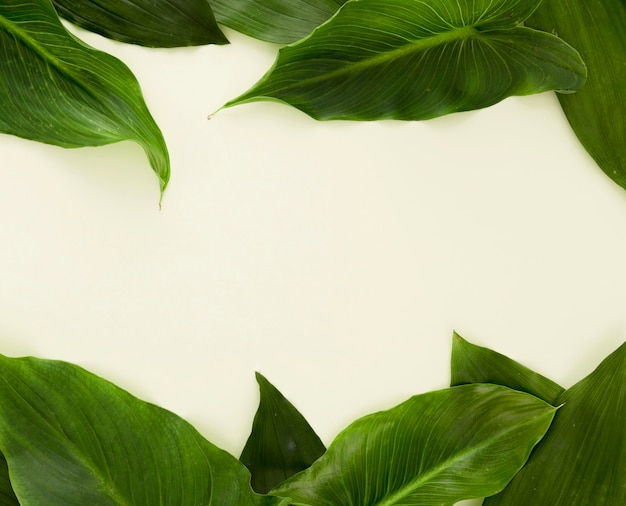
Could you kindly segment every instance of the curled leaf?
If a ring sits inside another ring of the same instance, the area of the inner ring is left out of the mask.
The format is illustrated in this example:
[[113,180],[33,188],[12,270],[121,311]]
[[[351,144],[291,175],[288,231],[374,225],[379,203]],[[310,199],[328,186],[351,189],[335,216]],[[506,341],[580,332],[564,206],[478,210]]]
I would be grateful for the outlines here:
[[142,146],[159,181],[162,194],[168,183],[170,172],[169,155],[162,135],[144,102],[137,80],[124,64],[108,54],[92,49],[75,38],[63,26],[49,0],[4,0],[0,5],[0,132],[12,134],[28,139],[64,147],[98,146],[131,139]]
[[511,95],[524,95],[552,90],[571,92],[579,89],[585,81],[586,69],[578,53],[555,35],[521,26],[523,22],[536,8],[540,0],[352,0],[343,5],[336,15],[303,40],[282,48],[272,69],[252,88],[237,98],[227,103],[226,107],[258,100],[273,100],[290,104],[316,119],[341,119],[364,120],[389,119],[419,120],[489,106]]

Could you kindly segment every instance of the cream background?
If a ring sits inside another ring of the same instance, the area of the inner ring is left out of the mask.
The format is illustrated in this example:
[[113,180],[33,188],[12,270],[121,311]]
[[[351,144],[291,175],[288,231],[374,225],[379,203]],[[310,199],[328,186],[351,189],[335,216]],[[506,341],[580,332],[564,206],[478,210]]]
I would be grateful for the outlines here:
[[491,108],[420,123],[318,123],[282,104],[260,103],[222,110],[208,122],[207,115],[252,85],[272,64],[277,48],[228,31],[231,46],[160,50],[121,45],[75,29],[84,40],[123,59],[138,76],[147,102],[169,143],[173,177],[159,212],[157,183],[140,148],[131,143],[71,151],[0,135],[0,352],[13,356],[28,355],[72,361],[188,419],[213,442],[238,456],[247,437],[258,398],[254,370],[262,371],[303,413],[327,444],[350,421],[371,411],[388,408],[411,395],[447,386],[452,331],[518,359],[567,387],[587,374],[626,338],[626,267],[626,193],[604,176],[578,144],[552,94],[509,99]]

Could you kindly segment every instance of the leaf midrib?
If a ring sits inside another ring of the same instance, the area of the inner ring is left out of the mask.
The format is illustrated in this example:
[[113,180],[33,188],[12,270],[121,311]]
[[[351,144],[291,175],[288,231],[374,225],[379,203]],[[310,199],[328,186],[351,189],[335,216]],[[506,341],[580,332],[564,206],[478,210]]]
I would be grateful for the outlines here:
[[[413,481],[404,487],[398,490],[385,499],[377,503],[373,506],[395,506],[400,500],[405,498],[442,472],[451,467],[458,462],[488,446],[495,440],[502,438],[502,436],[512,432],[517,432],[521,426],[516,426],[500,432],[496,435],[483,441],[483,443],[470,449],[466,449],[453,455],[440,464],[432,468],[424,474],[419,476]],[[522,426],[536,423],[536,419],[526,421]]]
[[47,65],[58,70],[91,96],[97,98],[89,88],[89,85],[84,80],[81,75],[73,70],[71,65],[69,65],[49,50],[28,33],[28,31],[23,29],[16,24],[5,17],[0,15],[0,27],[13,36],[27,47]]
[[[395,48],[389,51],[381,52],[369,58],[365,58],[355,62],[350,62],[334,70],[305,79],[309,83],[314,83],[368,69],[387,62],[399,59],[409,54],[422,52],[432,48],[456,41],[464,41],[476,35],[479,31],[472,25],[460,27],[425,38],[418,39],[410,41],[405,45]],[[292,87],[291,85],[281,89],[288,89]],[[301,86],[300,82],[295,86]]]

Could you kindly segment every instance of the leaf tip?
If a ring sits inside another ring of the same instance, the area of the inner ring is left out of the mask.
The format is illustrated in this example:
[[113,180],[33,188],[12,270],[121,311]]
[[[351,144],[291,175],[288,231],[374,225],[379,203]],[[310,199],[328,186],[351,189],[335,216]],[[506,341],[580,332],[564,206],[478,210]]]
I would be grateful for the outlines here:
[[454,347],[465,345],[469,343],[459,334],[455,331],[453,331],[452,342],[453,347]]
[[262,375],[259,371],[255,371],[255,378],[257,382],[258,383],[260,384],[268,381],[263,374]]

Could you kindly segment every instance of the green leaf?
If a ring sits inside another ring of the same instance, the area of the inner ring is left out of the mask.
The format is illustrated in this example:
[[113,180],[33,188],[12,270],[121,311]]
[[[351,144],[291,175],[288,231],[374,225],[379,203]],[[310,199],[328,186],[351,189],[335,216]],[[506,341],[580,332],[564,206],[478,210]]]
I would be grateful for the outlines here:
[[242,33],[261,40],[278,43],[289,43],[294,42],[308,35],[311,31],[334,15],[339,8],[347,0],[210,0],[218,22]]
[[600,364],[595,371],[559,396],[555,402],[563,404],[545,438],[535,449],[526,465],[501,494],[485,500],[485,506],[507,506],[521,504],[560,506],[614,506],[626,504],[626,342]]
[[260,388],[260,403],[253,422],[252,431],[239,460],[251,471],[253,489],[260,493],[267,493],[274,487],[298,472],[307,468],[325,452],[325,446],[302,415],[265,377],[257,373],[256,378]]
[[519,391],[526,392],[540,398],[546,402],[555,405],[555,400],[565,389],[552,381],[517,362],[501,354],[486,348],[471,344],[455,332],[453,336],[453,342],[451,364],[451,386],[475,383],[491,383],[505,386]]
[[318,506],[356,505],[363,506],[383,506],[418,504],[422,506],[448,505],[463,499],[483,497],[502,489],[526,461],[531,450],[548,428],[557,409],[532,396],[495,385],[463,385],[414,397],[390,410],[369,415],[354,422],[337,437],[325,454],[310,467],[274,489],[272,493],[292,497],[292,504],[306,504]]
[[558,96],[564,112],[579,140],[603,171],[621,187],[626,188],[626,90],[626,66],[623,59],[626,54],[626,3],[622,0],[592,0],[582,1],[560,0],[544,0],[540,7],[528,22],[533,26],[557,33],[579,50],[589,68],[589,81],[578,95]]
[[351,0],[345,4],[336,15],[303,40],[282,48],[272,69],[251,89],[229,103],[225,107],[258,100],[275,100],[289,104],[319,120],[340,119],[365,120],[388,119],[420,120],[491,105],[511,95],[524,95],[551,90],[569,92],[579,89],[584,84],[586,69],[577,52],[554,35],[534,30],[520,25],[537,7],[539,0]]
[[153,506],[157,505],[202,506],[267,506],[281,504],[281,499],[256,495],[249,485],[250,476],[246,468],[235,458],[206,441],[191,425],[168,411],[140,400],[110,383],[76,366],[63,362],[24,358],[14,359],[0,356],[0,447],[9,465],[13,487],[21,504],[29,506]]
[[88,47],[65,30],[49,0],[4,0],[0,5],[0,131],[29,139],[65,147],[98,146],[131,139],[143,147],[158,178],[162,195],[168,183],[170,170],[168,151],[160,131],[146,107],[137,81],[131,72],[123,63],[111,56]]
[[19,503],[11,485],[7,463],[4,455],[0,454],[0,506],[19,506]]
[[52,0],[61,16],[77,25],[112,39],[152,47],[173,47],[209,44],[224,44],[228,42],[218,26],[212,10],[206,0],[108,0],[104,2],[96,0]]

